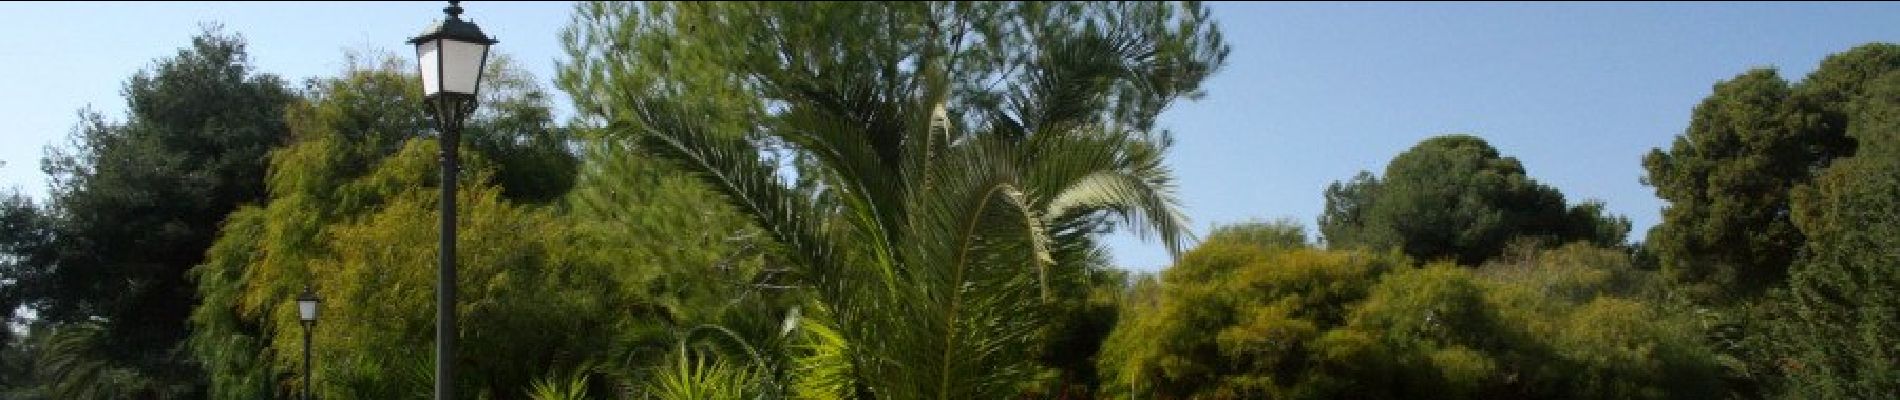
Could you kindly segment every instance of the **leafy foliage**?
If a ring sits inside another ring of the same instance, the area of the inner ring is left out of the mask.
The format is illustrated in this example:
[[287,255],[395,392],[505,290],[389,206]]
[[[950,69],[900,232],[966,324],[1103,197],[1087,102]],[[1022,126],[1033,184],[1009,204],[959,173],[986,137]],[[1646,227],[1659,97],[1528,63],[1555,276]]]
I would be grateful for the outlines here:
[[[584,141],[579,182],[563,203],[579,247],[611,262],[616,273],[635,283],[624,288],[646,300],[642,317],[630,320],[635,325],[617,334],[615,348],[600,365],[603,370],[620,369],[623,389],[636,396],[658,396],[647,383],[679,371],[671,355],[687,344],[704,361],[748,369],[759,375],[751,382],[767,382],[781,374],[789,356],[783,330],[787,318],[796,319],[795,307],[801,300],[787,276],[781,251],[767,236],[700,182],[659,160],[628,150],[622,142],[590,136]],[[764,393],[778,393],[780,388],[766,387]]]
[[[1477,136],[1435,136],[1396,156],[1381,174],[1365,172],[1326,188],[1321,249],[1291,220],[1217,226],[1193,251],[1166,154],[1175,137],[1155,121],[1175,100],[1200,97],[1203,82],[1223,66],[1228,49],[1207,7],[1196,2],[583,3],[576,6],[557,80],[580,112],[569,127],[554,123],[547,93],[503,55],[490,64],[480,110],[467,127],[460,216],[461,390],[481,398],[1649,398],[1864,398],[1899,392],[1900,252],[1900,46],[1875,42],[1830,57],[1797,84],[1761,68],[1718,83],[1671,146],[1645,156],[1645,179],[1669,205],[1644,246],[1624,246],[1630,224],[1593,200],[1572,204]],[[82,111],[70,145],[50,150],[43,164],[55,184],[44,203],[11,192],[0,199],[0,323],[0,398],[273,398],[299,391],[303,341],[315,343],[314,392],[341,398],[422,398],[429,389],[432,335],[438,152],[410,65],[351,56],[339,76],[311,80],[301,93],[250,66],[243,39],[212,29],[126,82],[124,121]],[[1114,270],[1097,236],[1120,229],[1159,239],[1179,259],[1159,276]],[[322,322],[307,330],[298,322],[292,299],[309,286],[325,298]]]
[[[10,325],[28,322],[16,314],[44,294],[35,292],[44,289],[38,285],[46,280],[42,276],[49,272],[43,266],[50,265],[56,254],[53,245],[53,218],[29,197],[14,190],[0,196],[0,322]],[[13,329],[0,330],[0,349],[11,349],[23,341]],[[8,354],[0,357],[0,364],[17,364],[22,355]],[[21,371],[6,370],[0,373],[9,376],[26,373],[23,365]]]
[[1494,263],[1475,270],[1438,262],[1415,269],[1404,255],[1208,240],[1162,275],[1158,300],[1130,302],[1101,355],[1104,392],[1115,398],[1521,398],[1655,398],[1720,396],[1717,359],[1699,339],[1697,328],[1682,314],[1646,303],[1656,280],[1633,268],[1627,253],[1578,243],[1546,251],[1525,246],[1515,261]]
[[27,325],[24,334],[11,338],[9,343],[0,348],[0,397],[22,400],[43,400],[52,398],[45,386],[40,384],[35,366],[42,351],[44,339],[50,324],[37,323]]
[[1792,86],[1770,69],[1753,70],[1716,85],[1713,93],[1696,107],[1689,127],[1666,152],[1658,148],[1644,157],[1645,183],[1655,187],[1659,197],[1667,201],[1662,222],[1650,232],[1647,244],[1658,253],[1664,270],[1696,297],[1720,301],[1748,298],[1783,282],[1807,236],[1792,222],[1791,190],[1812,180],[1815,173],[1835,159],[1853,153],[1854,143],[1847,135],[1849,112],[1869,80],[1900,67],[1900,48],[1890,44],[1870,44],[1830,57],[1801,83]]
[[1241,398],[1283,395],[1308,374],[1301,370],[1316,358],[1300,344],[1314,340],[1325,328],[1339,325],[1346,317],[1348,304],[1362,297],[1383,271],[1407,264],[1402,256],[1311,249],[1304,247],[1267,247],[1245,242],[1210,240],[1187,254],[1161,276],[1159,298],[1156,302],[1127,304],[1121,321],[1110,335],[1100,358],[1105,393],[1117,398],[1175,397]]
[[1714,93],[1698,107],[1688,132],[1677,139],[1670,153],[1654,150],[1643,161],[1649,172],[1644,181],[1657,188],[1658,195],[1671,203],[1663,211],[1663,222],[1653,229],[1646,244],[1666,254],[1660,258],[1671,279],[1688,283],[1705,282],[1713,286],[1695,290],[1714,297],[1720,287],[1750,288],[1753,292],[1779,281],[1801,240],[1786,211],[1788,189],[1805,180],[1815,161],[1805,147],[1814,141],[1798,117],[1789,115],[1791,88],[1771,70],[1756,70],[1717,85]]
[[702,355],[695,355],[683,347],[671,354],[667,363],[649,384],[646,392],[652,398],[662,400],[738,400],[759,398],[761,394],[752,392],[763,385],[757,382],[760,378],[755,371],[748,366]]
[[1502,156],[1484,140],[1469,135],[1451,135],[1429,138],[1394,158],[1381,178],[1363,172],[1348,182],[1330,184],[1326,192],[1327,208],[1320,218],[1320,229],[1330,247],[1341,248],[1361,246],[1378,249],[1396,248],[1415,258],[1431,260],[1446,259],[1473,266],[1500,254],[1510,241],[1521,236],[1548,237],[1562,242],[1584,240],[1603,245],[1621,245],[1630,225],[1626,218],[1606,216],[1600,203],[1587,202],[1567,208],[1561,192],[1530,179],[1517,159]]
[[103,328],[87,323],[64,324],[49,332],[39,334],[38,356],[34,362],[35,380],[44,383],[39,390],[52,398],[77,399],[172,398],[190,392],[192,382],[168,382],[157,380],[147,373],[125,366],[100,354],[106,345],[100,342],[108,339]]
[[1122,226],[1155,233],[1173,247],[1185,230],[1161,156],[1168,135],[1150,131],[1153,119],[1174,98],[1195,93],[1200,81],[1221,63],[1226,51],[1202,6],[1149,3],[811,3],[625,4],[586,3],[566,36],[572,63],[564,65],[561,81],[581,110],[612,133],[695,174],[766,232],[785,250],[791,281],[810,290],[805,339],[795,384],[805,396],[876,398],[989,398],[1007,396],[1032,383],[1037,367],[1019,355],[1034,352],[1057,295],[1086,295],[1084,274],[1099,254],[1089,236],[1111,227],[1109,217],[1120,217]]
[[1787,396],[1798,398],[1839,398],[1876,397],[1900,391],[1900,342],[1890,334],[1900,329],[1900,294],[1900,254],[1894,251],[1900,243],[1900,182],[1900,99],[1900,72],[1889,72],[1867,85],[1864,97],[1855,103],[1848,134],[1860,144],[1854,155],[1835,162],[1815,179],[1812,186],[1795,192],[1796,221],[1807,236],[1807,255],[1790,269],[1791,310],[1779,335],[1790,350],[1784,372],[1788,375]]
[[528,390],[528,400],[585,400],[589,397],[588,387],[589,377],[584,369],[578,369],[565,376],[550,376],[534,381]]
[[[293,97],[279,78],[252,69],[243,39],[211,27],[193,37],[191,44],[127,80],[123,92],[129,110],[124,121],[110,121],[98,113],[83,111],[68,146],[49,148],[42,167],[52,178],[49,199],[40,207],[15,196],[7,207],[6,251],[10,256],[0,288],[9,321],[16,306],[30,307],[40,319],[58,324],[84,324],[54,329],[62,339],[42,353],[70,361],[47,366],[66,369],[44,377],[79,381],[44,382],[55,396],[76,398],[128,396],[135,392],[153,396],[189,397],[201,390],[198,372],[175,351],[186,334],[185,319],[195,301],[185,272],[201,260],[226,212],[263,197],[264,154],[284,142],[282,109]],[[81,371],[106,371],[123,379],[102,380]]]
[[[1769,69],[1753,70],[1716,85],[1714,92],[1695,109],[1689,129],[1667,150],[1652,151],[1644,160],[1647,182],[1668,202],[1662,223],[1651,230],[1645,250],[1659,262],[1672,292],[1706,308],[1709,337],[1718,350],[1738,361],[1731,385],[1750,396],[1840,397],[1851,396],[1853,377],[1810,369],[1810,362],[1838,371],[1857,361],[1842,346],[1881,346],[1878,342],[1840,340],[1858,324],[1881,324],[1880,318],[1842,317],[1865,305],[1847,299],[1879,285],[1848,272],[1874,261],[1842,255],[1850,251],[1880,251],[1864,242],[1847,246],[1848,237],[1871,238],[1882,234],[1876,221],[1882,205],[1862,199],[1858,186],[1879,191],[1877,159],[1884,157],[1883,116],[1894,103],[1880,99],[1882,77],[1900,69],[1900,46],[1873,42],[1825,58],[1817,69],[1798,83],[1788,84]],[[1828,285],[1847,285],[1855,290],[1828,294]]]
[[[734,209],[720,202],[717,194],[692,178],[658,160],[640,155],[614,141],[589,137],[583,145],[579,182],[563,203],[581,246],[617,262],[620,274],[646,278],[640,289],[658,301],[665,329],[680,329],[725,321],[731,311],[751,311],[736,304],[748,299],[778,304],[783,267],[768,265],[768,257],[777,251],[759,230]],[[655,336],[652,344],[670,349],[671,340]]]
[[[288,391],[301,381],[284,379],[298,369],[303,334],[313,335],[317,392],[356,398],[403,398],[427,392],[429,359],[412,351],[431,347],[436,221],[435,144],[422,137],[428,122],[421,110],[417,81],[399,62],[387,61],[377,67],[355,66],[342,77],[328,80],[289,109],[287,118],[295,144],[272,154],[269,202],[233,212],[205,263],[194,271],[204,303],[193,314],[192,351],[211,373],[213,398],[255,398]],[[533,142],[494,140],[494,136],[528,136],[547,129],[522,122],[546,117],[545,104],[515,103],[515,107],[541,108],[524,114],[479,115],[471,124],[466,188],[461,192],[460,283],[466,380],[458,384],[504,399],[515,396],[545,369],[577,363],[610,345],[629,317],[619,308],[642,302],[622,291],[634,276],[613,274],[609,260],[574,248],[579,242],[558,215],[502,197],[509,192],[528,202],[550,197],[542,186],[508,192],[494,170],[511,165],[544,165],[504,161],[514,157],[544,160],[560,158],[537,154]],[[327,300],[322,323],[308,333],[298,326],[293,299],[308,284]],[[535,88],[501,85],[491,93],[537,98]],[[526,143],[528,147],[481,151],[484,142]],[[502,61],[493,72],[504,77],[519,73]]]
[[1212,228],[1204,242],[1231,241],[1263,247],[1303,247],[1310,246],[1310,241],[1306,238],[1305,228],[1292,219],[1280,219],[1268,222],[1256,221],[1223,225]]

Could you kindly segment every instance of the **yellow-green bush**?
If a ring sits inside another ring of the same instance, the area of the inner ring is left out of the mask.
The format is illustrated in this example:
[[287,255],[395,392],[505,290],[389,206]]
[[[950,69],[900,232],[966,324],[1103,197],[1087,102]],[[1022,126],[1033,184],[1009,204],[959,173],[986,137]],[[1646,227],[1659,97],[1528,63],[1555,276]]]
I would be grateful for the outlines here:
[[1162,274],[1154,299],[1128,303],[1100,358],[1104,394],[1117,398],[1702,398],[1720,395],[1715,357],[1701,342],[1688,319],[1647,302],[1651,273],[1632,268],[1627,253],[1579,244],[1548,250],[1526,250],[1476,271],[1446,262],[1417,266],[1401,255],[1338,251],[1210,239]]

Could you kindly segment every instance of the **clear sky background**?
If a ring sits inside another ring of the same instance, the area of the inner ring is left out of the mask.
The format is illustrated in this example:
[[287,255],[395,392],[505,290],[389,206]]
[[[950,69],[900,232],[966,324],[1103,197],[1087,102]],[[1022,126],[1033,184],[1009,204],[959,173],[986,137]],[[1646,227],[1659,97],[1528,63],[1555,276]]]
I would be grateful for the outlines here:
[[[1686,127],[1691,109],[1717,82],[1756,67],[1777,67],[1785,78],[1799,81],[1824,57],[1866,42],[1900,42],[1900,3],[1216,3],[1211,6],[1234,50],[1225,69],[1207,83],[1207,99],[1179,104],[1160,119],[1179,139],[1170,157],[1197,234],[1215,224],[1290,217],[1313,229],[1326,185],[1364,170],[1380,171],[1391,157],[1427,137],[1447,133],[1473,133],[1523,163],[1533,178],[1562,190],[1571,201],[1594,198],[1633,220],[1637,240],[1657,221],[1662,204],[1641,181],[1641,154],[1668,143]],[[204,3],[0,2],[0,162],[0,184],[44,199],[47,179],[38,166],[45,145],[62,144],[86,106],[122,120],[121,85],[129,76],[186,45],[201,23],[214,22],[247,37],[255,66],[295,82],[342,71],[345,50],[411,51],[402,42],[440,16],[441,2],[210,2]],[[466,15],[503,42],[497,46],[546,81],[561,53],[558,37],[571,9],[566,2],[468,2]],[[1108,240],[1120,265],[1152,271],[1170,263],[1161,246],[1119,234]]]

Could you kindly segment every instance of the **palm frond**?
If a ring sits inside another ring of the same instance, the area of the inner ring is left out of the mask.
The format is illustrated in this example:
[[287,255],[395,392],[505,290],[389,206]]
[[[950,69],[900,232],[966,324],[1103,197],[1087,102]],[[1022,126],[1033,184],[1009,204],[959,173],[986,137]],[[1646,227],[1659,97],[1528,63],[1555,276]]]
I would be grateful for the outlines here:
[[825,225],[825,213],[819,211],[809,199],[785,188],[780,182],[777,168],[760,160],[761,150],[740,138],[708,132],[692,118],[689,110],[660,101],[642,99],[633,110],[638,122],[649,129],[640,136],[648,149],[663,157],[679,163],[725,196],[784,246],[794,261],[804,268],[803,273],[823,290],[840,291],[843,256]]
[[944,156],[942,167],[929,172],[934,183],[931,190],[911,194],[911,241],[902,251],[904,255],[904,300],[888,309],[897,315],[885,315],[901,326],[883,327],[907,334],[879,339],[876,343],[898,368],[887,375],[895,397],[934,398],[1007,398],[1032,373],[1029,360],[1020,356],[1029,350],[1040,321],[1050,259],[1044,225],[1029,196],[1018,187],[1020,176],[1009,161],[1008,142],[999,138],[982,138],[953,148]]
[[797,398],[822,399],[840,399],[853,398],[860,384],[857,373],[859,362],[856,358],[859,351],[836,329],[825,322],[823,307],[817,307],[812,318],[803,318],[798,321],[796,331],[801,340],[793,349],[799,353],[794,361],[794,383],[793,392]]
[[1079,179],[1059,194],[1048,206],[1047,213],[1058,218],[1068,218],[1095,211],[1106,211],[1121,215],[1127,225],[1143,236],[1151,232],[1159,237],[1172,255],[1179,255],[1186,239],[1188,222],[1170,186],[1155,175],[1141,176],[1137,172],[1099,171]]
[[[1086,265],[1103,257],[1092,237],[1119,221],[1140,234],[1158,236],[1176,254],[1189,234],[1171,173],[1161,161],[1169,139],[1151,131],[1153,116],[1219,66],[1225,53],[1203,6],[1141,3],[997,4],[891,4],[821,3],[787,5],[750,3],[722,7],[655,4],[652,9],[680,15],[642,20],[696,21],[721,34],[639,35],[670,40],[634,64],[646,66],[702,65],[713,69],[721,88],[742,88],[747,116],[697,99],[723,96],[634,84],[585,87],[589,96],[609,99],[627,122],[613,129],[638,130],[646,149],[696,172],[784,245],[804,273],[798,278],[817,289],[790,340],[790,371],[799,396],[819,398],[1007,398],[1032,379],[1037,367],[1031,357],[1059,284],[1065,296],[1077,285],[1057,281],[1085,276]],[[965,18],[1012,18],[1010,22],[976,29]],[[776,156],[789,158],[796,183],[790,183]],[[672,45],[700,47],[692,54],[672,57]],[[589,64],[611,70],[621,61],[608,54],[609,61]],[[672,71],[643,71],[667,81]]]
[[[1158,236],[1173,256],[1180,253],[1189,230],[1174,189],[1172,174],[1161,161],[1169,140],[1143,132],[1152,127],[1151,117],[1179,92],[1155,73],[1156,63],[1189,63],[1203,58],[1173,56],[1156,33],[1133,28],[1135,23],[1108,18],[1102,24],[1122,26],[1085,30],[1073,36],[1043,37],[1036,62],[1030,64],[1021,83],[1010,89],[1009,110],[993,112],[992,125],[1001,136],[1026,138],[1018,161],[1031,176],[1031,192],[1055,203],[1044,209],[1054,225],[1067,226],[1075,219],[1105,212],[1119,216],[1139,237]],[[1103,13],[1112,16],[1130,14],[1129,10]]]
[[110,399],[131,398],[159,393],[157,382],[131,368],[115,365],[98,354],[97,349],[104,335],[100,327],[86,322],[58,327],[43,340],[35,367],[36,378],[46,386],[45,392],[61,399]]
[[779,120],[783,125],[776,138],[783,139],[803,154],[815,158],[814,168],[801,169],[800,174],[818,174],[816,178],[828,183],[831,189],[830,193],[844,205],[839,209],[858,232],[876,233],[865,238],[876,241],[872,248],[889,248],[891,243],[902,240],[900,231],[882,228],[895,225],[905,212],[901,199],[901,190],[906,186],[903,175],[888,173],[900,168],[901,150],[884,148],[887,144],[878,138],[894,136],[904,128],[893,120],[897,109],[866,114],[830,108],[842,106],[875,107],[860,100],[847,102],[838,100],[794,104]]

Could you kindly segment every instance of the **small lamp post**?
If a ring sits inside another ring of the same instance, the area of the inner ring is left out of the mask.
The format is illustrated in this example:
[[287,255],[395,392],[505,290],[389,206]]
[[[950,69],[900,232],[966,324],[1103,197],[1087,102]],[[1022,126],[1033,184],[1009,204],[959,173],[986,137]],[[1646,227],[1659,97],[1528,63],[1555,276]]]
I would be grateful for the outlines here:
[[311,392],[311,335],[319,313],[319,306],[321,300],[314,291],[313,287],[306,286],[306,290],[297,298],[297,303],[300,321],[304,329],[304,345],[303,349],[304,355],[304,372],[303,399],[308,400],[312,399]]
[[450,6],[444,9],[447,17],[408,42],[416,47],[426,102],[437,123],[442,167],[441,175],[440,244],[437,296],[437,331],[435,400],[450,400],[455,398],[453,393],[456,326],[455,208],[456,182],[459,166],[458,148],[460,131],[465,120],[476,108],[481,77],[490,47],[498,41],[487,36],[474,24],[460,19],[459,1],[450,1]]

